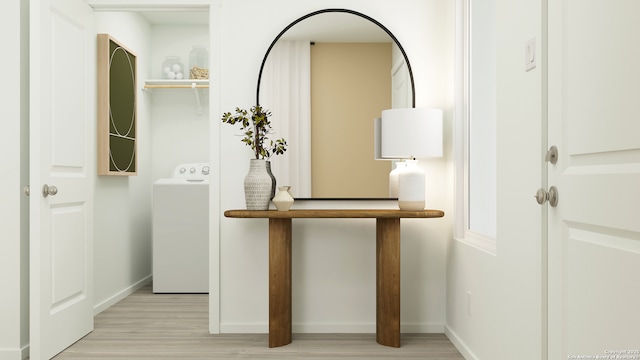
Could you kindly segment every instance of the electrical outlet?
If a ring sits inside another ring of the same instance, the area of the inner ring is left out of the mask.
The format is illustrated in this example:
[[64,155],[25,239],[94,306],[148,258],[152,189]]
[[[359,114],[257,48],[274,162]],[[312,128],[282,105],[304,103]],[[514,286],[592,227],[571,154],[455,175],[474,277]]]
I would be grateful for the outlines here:
[[470,317],[472,315],[471,310],[471,292],[469,291],[467,291],[467,312]]

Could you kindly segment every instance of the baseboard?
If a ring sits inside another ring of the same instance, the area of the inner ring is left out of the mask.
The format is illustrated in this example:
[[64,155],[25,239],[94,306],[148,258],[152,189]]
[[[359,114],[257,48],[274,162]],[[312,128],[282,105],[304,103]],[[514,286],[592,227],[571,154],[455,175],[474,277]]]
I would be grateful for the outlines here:
[[375,323],[345,323],[341,324],[331,323],[312,323],[308,324],[300,323],[292,325],[292,332],[297,333],[376,333],[376,327]]
[[257,334],[268,333],[268,323],[221,323],[219,327],[221,334]]
[[21,348],[17,349],[0,349],[0,360],[22,360],[28,358],[30,354],[29,349],[29,345],[26,345]]
[[444,331],[445,334],[456,348],[463,356],[467,360],[478,360],[477,356],[473,353],[462,339],[452,330],[447,326],[445,326]]
[[[292,332],[297,333],[376,333],[376,323],[311,323],[307,324],[295,323],[292,326]],[[220,333],[268,333],[268,323],[220,323]],[[401,333],[444,333],[444,324],[438,323],[430,324],[401,324]]]
[[112,296],[104,301],[94,306],[94,316],[107,309],[135,292],[152,281],[152,275],[149,275],[141,280],[117,293]]
[[445,327],[443,323],[401,323],[401,333],[438,333],[440,334],[444,332]]
[[[334,323],[324,324],[293,324],[292,325],[292,331],[299,333],[376,333],[376,323],[342,323],[338,324]],[[416,323],[414,324],[401,324],[400,333],[443,333],[444,329],[444,324],[430,324]]]

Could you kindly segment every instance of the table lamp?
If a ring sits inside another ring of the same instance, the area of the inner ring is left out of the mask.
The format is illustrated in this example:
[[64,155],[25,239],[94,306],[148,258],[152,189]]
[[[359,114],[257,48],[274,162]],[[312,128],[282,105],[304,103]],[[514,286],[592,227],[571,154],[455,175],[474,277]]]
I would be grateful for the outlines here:
[[379,159],[397,160],[405,159],[406,166],[398,172],[398,203],[400,210],[409,211],[420,211],[425,209],[425,175],[423,170],[418,167],[417,158],[441,157],[443,153],[443,113],[441,109],[421,108],[399,108],[382,111],[382,117],[374,120],[374,158]]

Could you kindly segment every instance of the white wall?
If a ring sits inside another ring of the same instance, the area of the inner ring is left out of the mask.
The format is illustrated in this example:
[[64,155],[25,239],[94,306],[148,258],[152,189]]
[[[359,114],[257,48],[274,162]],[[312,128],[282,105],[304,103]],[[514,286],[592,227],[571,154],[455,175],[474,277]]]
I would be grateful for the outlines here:
[[[538,40],[538,50],[541,51],[542,6],[540,0],[496,0],[496,18],[497,160],[497,246],[495,255],[455,240],[450,243],[447,259],[447,334],[469,359],[543,359],[542,318],[542,209],[532,198],[536,189],[541,186],[542,136],[542,62],[538,61],[538,68],[525,73],[524,64],[525,42],[535,36]],[[472,300],[468,304],[468,292]]]
[[97,33],[108,33],[136,53],[138,61],[138,122],[137,126],[138,144],[138,175],[129,177],[113,176],[96,176],[95,197],[94,278],[94,297],[96,313],[117,301],[151,276],[151,135],[148,102],[143,93],[141,80],[150,72],[148,63],[151,39],[149,23],[136,13],[106,13],[96,12],[95,16]]
[[[152,181],[162,178],[169,177],[176,166],[181,163],[192,162],[209,162],[209,117],[208,90],[200,91],[201,113],[198,113],[194,91],[185,89],[157,90],[142,93],[150,102],[151,154]],[[189,53],[193,45],[205,45],[208,49],[209,37],[209,29],[207,25],[180,24],[176,25],[155,24],[152,26],[150,56],[147,60],[150,66],[150,78],[161,79],[161,65],[166,56],[176,55],[181,57],[182,62],[187,69],[189,65]]]
[[[444,219],[402,220],[402,332],[443,332],[445,320],[445,256],[447,240],[452,236],[452,182],[450,162],[450,140],[452,111],[453,53],[453,3],[445,0],[428,1],[410,0],[400,2],[351,0],[313,1],[278,0],[274,1],[235,0],[222,2],[220,17],[223,23],[214,29],[219,29],[220,49],[221,73],[214,77],[220,84],[220,112],[233,110],[236,106],[249,107],[255,103],[255,89],[259,68],[266,49],[275,36],[293,20],[315,10],[334,7],[351,9],[373,17],[393,32],[406,50],[413,69],[416,85],[416,105],[439,107],[445,110],[446,132],[446,156],[443,160],[423,161],[427,173],[427,207],[445,210],[448,214]],[[375,222],[371,220],[295,220],[293,231],[293,331],[306,332],[375,332]],[[268,319],[267,238],[267,221],[220,218],[220,323],[222,332],[266,332]],[[231,126],[221,125],[218,113],[212,115],[214,141],[220,143],[220,210],[244,208],[243,181],[251,154],[250,149],[240,142]],[[312,203],[305,206],[346,207],[357,205],[344,200],[326,204]],[[217,300],[211,298],[213,308]]]
[[[19,136],[6,136],[0,144],[0,154],[5,171],[0,179],[0,273],[0,286],[3,290],[0,305],[0,360],[14,360],[21,359],[28,355],[29,332],[29,272],[28,202],[27,197],[22,195],[22,187],[28,183],[29,152],[28,147],[28,97],[28,39],[29,0],[22,0],[18,3],[6,4],[3,9],[7,18],[0,25],[3,43],[15,56],[0,56],[1,68],[16,70],[6,72],[4,79],[5,86],[14,90],[3,93],[0,118],[4,119],[3,131],[8,134],[19,134]],[[111,305],[151,278],[151,192],[152,186],[151,125],[149,112],[150,100],[139,90],[138,99],[139,173],[134,177],[96,177],[95,190],[95,230],[94,291],[95,311],[99,312]],[[151,27],[145,19],[135,13],[96,13],[96,31],[109,33],[135,51],[138,56],[139,89],[146,78],[150,77],[150,61]],[[208,140],[205,146],[200,146],[198,153],[201,159],[208,157]],[[207,134],[207,127],[202,127],[194,132]],[[18,276],[6,276],[6,274],[21,274]],[[199,34],[204,33],[200,27]]]
[[2,130],[5,135],[0,143],[0,156],[3,166],[3,171],[0,177],[0,243],[0,288],[2,292],[0,299],[0,360],[15,360],[23,358],[28,340],[28,311],[29,307],[28,294],[28,260],[29,256],[28,243],[28,199],[22,192],[22,188],[28,184],[28,100],[28,31],[28,0],[4,4],[3,12],[6,17],[0,25],[0,37],[7,54],[13,55],[0,57],[0,68],[9,70],[4,72],[3,81],[5,87],[0,108],[0,119],[2,119]]
[[137,54],[138,64],[138,175],[131,177],[117,177],[101,176],[96,179],[95,220],[95,293],[96,311],[101,311],[149,280],[152,274],[152,194],[153,182],[159,178],[169,177],[177,164],[185,162],[207,162],[209,157],[209,117],[207,91],[202,92],[202,114],[197,113],[195,97],[192,90],[143,90],[146,79],[160,79],[161,65],[166,55],[179,55],[186,67],[191,46],[197,44],[208,44],[208,25],[152,25],[139,12],[95,12],[97,33],[109,33]]
[[[21,236],[20,234],[21,251],[20,260],[21,264],[20,269],[21,288],[20,295],[21,299],[20,317],[21,315],[20,338],[20,345],[23,358],[28,353],[29,339],[29,308],[27,305],[29,297],[30,286],[29,277],[30,258],[29,245],[29,197],[23,196],[21,200],[20,215]],[[21,141],[20,152],[21,180],[20,184],[24,185],[29,183],[29,163],[28,159],[29,153],[29,102],[21,100],[27,98],[29,93],[29,86],[25,85],[20,87],[21,125],[20,137]],[[29,25],[29,4],[28,0],[20,0],[21,10],[20,16],[21,22],[20,38],[21,40],[21,48],[20,52],[21,64],[25,63],[29,56],[29,47],[27,36]],[[26,66],[21,66],[21,84],[29,84],[29,68]]]

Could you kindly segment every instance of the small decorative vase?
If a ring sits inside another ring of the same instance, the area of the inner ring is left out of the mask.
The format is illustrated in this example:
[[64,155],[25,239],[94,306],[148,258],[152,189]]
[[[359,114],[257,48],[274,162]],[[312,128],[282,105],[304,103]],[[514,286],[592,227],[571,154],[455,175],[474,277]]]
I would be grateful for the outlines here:
[[418,168],[417,160],[405,160],[406,168],[399,174],[398,185],[398,203],[400,210],[407,211],[421,211],[425,209],[425,173],[419,166]]
[[266,162],[266,166],[267,172],[271,178],[272,180],[272,185],[271,189],[270,200],[275,196],[276,184],[276,179],[271,170],[271,165],[270,161],[267,160]]
[[271,197],[272,178],[268,175],[266,161],[261,159],[251,159],[249,171],[245,177],[244,182],[245,201],[247,210],[268,210],[269,204]]
[[279,192],[274,196],[273,200],[272,200],[278,211],[288,211],[294,202],[294,199],[288,190],[292,187],[288,186],[283,186],[278,188]]

